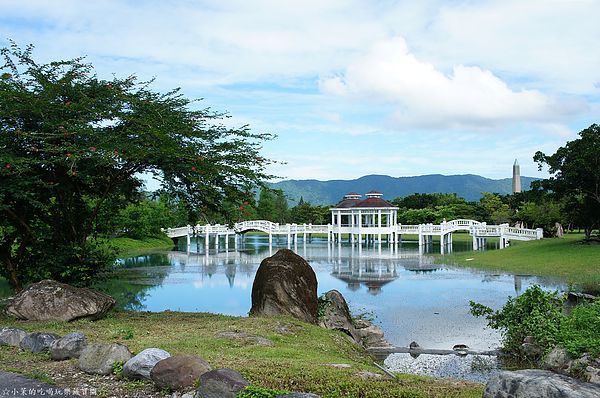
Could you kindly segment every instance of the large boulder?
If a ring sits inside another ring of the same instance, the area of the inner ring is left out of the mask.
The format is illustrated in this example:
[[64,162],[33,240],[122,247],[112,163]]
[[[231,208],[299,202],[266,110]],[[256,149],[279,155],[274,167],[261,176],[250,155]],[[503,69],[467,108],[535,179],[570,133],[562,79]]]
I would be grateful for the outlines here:
[[50,346],[50,351],[51,359],[56,360],[63,360],[73,358],[78,358],[83,350],[87,345],[87,339],[84,334],[77,332],[67,334],[63,337],[52,342]]
[[168,388],[172,390],[182,389],[193,385],[199,379],[201,375],[211,370],[210,365],[203,359],[199,357],[191,355],[175,355],[160,361],[153,367],[150,373],[151,380],[160,388]]
[[235,398],[238,393],[249,385],[248,381],[244,379],[242,375],[234,370],[225,368],[223,369],[218,369],[207,372],[200,376],[200,386],[196,393],[195,398]]
[[133,357],[126,362],[123,368],[123,375],[128,378],[133,379],[150,379],[150,372],[158,362],[171,356],[167,351],[156,348],[148,348]]
[[318,301],[317,296],[317,281],[315,273],[308,263],[302,257],[287,249],[281,249],[272,256],[264,259],[257,270],[252,289],[252,306],[249,314],[257,316],[264,315],[289,315],[306,322],[317,324]]
[[78,367],[85,373],[106,375],[113,373],[113,364],[120,362],[124,363],[132,357],[132,354],[126,346],[116,343],[109,344],[97,343],[93,343],[84,348],[79,357]]
[[27,335],[20,343],[20,348],[31,352],[36,353],[45,351],[49,350],[52,343],[56,340],[60,338],[60,336],[54,333],[36,332]]
[[346,301],[341,293],[335,289],[327,292],[319,298],[319,314],[318,321],[320,326],[329,329],[342,331],[357,342],[360,342],[360,338],[352,321],[351,315]]
[[0,331],[0,346],[6,345],[9,346],[19,347],[22,340],[26,337],[28,333],[23,330],[15,328],[2,328]]
[[484,393],[483,398],[595,398],[600,397],[600,386],[593,384],[580,381],[576,379],[544,370],[531,369],[516,371],[503,371],[496,374],[491,377],[486,386]]
[[15,297],[6,309],[6,313],[20,319],[38,321],[69,321],[80,318],[100,319],[115,304],[115,300],[106,294],[86,288],[78,288],[51,280],[43,280],[30,286],[19,293]]

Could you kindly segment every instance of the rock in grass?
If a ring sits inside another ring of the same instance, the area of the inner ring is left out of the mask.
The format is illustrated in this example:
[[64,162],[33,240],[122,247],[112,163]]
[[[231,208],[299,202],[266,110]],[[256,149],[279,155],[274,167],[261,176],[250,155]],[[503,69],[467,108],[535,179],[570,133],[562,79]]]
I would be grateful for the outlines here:
[[360,338],[352,321],[352,318],[346,301],[342,294],[336,290],[331,290],[322,295],[319,301],[319,326],[329,329],[341,331],[349,336],[356,342],[360,342]]
[[595,398],[600,397],[600,386],[590,383],[586,383],[573,378],[548,371],[535,369],[528,369],[517,371],[502,371],[492,376],[488,382],[484,391],[483,398]]
[[19,347],[22,340],[27,336],[27,332],[23,330],[15,328],[2,328],[0,331],[0,346],[4,345],[9,346]]
[[249,382],[245,380],[241,374],[236,371],[231,369],[224,368],[210,371],[200,376],[200,386],[196,393],[195,398],[234,398],[238,393],[249,385]]
[[150,373],[151,380],[160,388],[169,388],[173,390],[179,390],[191,386],[199,379],[201,375],[211,370],[210,365],[203,359],[199,357],[191,355],[175,355],[160,361],[153,367]]
[[73,358],[78,358],[83,350],[87,345],[87,339],[84,334],[77,332],[67,334],[63,337],[52,342],[50,346],[50,351],[51,359],[56,360],[63,360]]
[[171,356],[167,351],[156,348],[149,348],[142,351],[127,361],[123,367],[123,375],[130,379],[150,379],[150,372],[158,362]]
[[93,343],[84,348],[80,355],[78,365],[81,370],[87,373],[94,374],[107,375],[113,373],[113,364],[120,362],[126,363],[132,356],[132,354],[126,346],[116,343],[109,344]]
[[281,249],[272,256],[264,259],[257,270],[252,289],[252,304],[250,315],[259,316],[288,315],[309,323],[316,324],[318,307],[317,292],[317,280],[314,271],[305,259],[288,249]]
[[43,280],[30,286],[19,293],[15,297],[6,309],[6,313],[21,319],[39,321],[70,321],[75,319],[84,318],[98,319],[104,316],[109,309],[115,304],[115,299],[103,293],[90,289],[78,288],[51,280]]
[[60,339],[59,335],[53,333],[36,332],[27,335],[20,343],[20,348],[34,353],[48,351],[51,345],[55,340]]

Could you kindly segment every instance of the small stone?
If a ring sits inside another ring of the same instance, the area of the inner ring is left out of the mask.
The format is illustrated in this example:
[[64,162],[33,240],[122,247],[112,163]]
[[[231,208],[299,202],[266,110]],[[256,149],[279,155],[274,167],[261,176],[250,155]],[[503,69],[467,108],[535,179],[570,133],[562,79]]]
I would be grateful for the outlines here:
[[409,348],[412,349],[420,348],[420,346],[417,342],[413,341],[409,344]]
[[591,366],[587,366],[585,371],[584,373],[587,378],[587,380],[591,383],[600,385],[600,369]]
[[52,333],[36,332],[28,335],[22,340],[20,344],[20,348],[35,353],[46,351],[48,351],[52,343],[56,340],[60,338],[60,336],[56,334]]
[[337,364],[333,363],[334,364],[327,364],[327,366],[331,366],[330,367],[343,369],[344,368],[350,368],[353,366],[349,364],[341,363]]
[[83,350],[87,345],[87,338],[82,333],[74,332],[52,342],[50,346],[50,351],[51,359],[56,360],[63,360],[73,358],[78,358]]
[[200,377],[203,374],[211,370],[210,365],[203,359],[199,357],[191,355],[175,355],[160,361],[153,367],[150,373],[150,379],[160,388],[169,388],[173,390],[177,390],[192,386]]
[[23,330],[15,328],[3,328],[0,331],[0,346],[6,345],[8,346],[19,347],[22,340],[27,336],[27,332]]
[[167,351],[156,348],[149,348],[142,351],[127,361],[123,367],[123,375],[130,379],[150,379],[150,373],[152,369],[158,362],[171,356]]
[[195,397],[198,398],[234,398],[241,391],[249,385],[249,382],[245,380],[241,374],[236,371],[231,369],[224,368],[210,371],[205,373],[200,376],[200,386],[197,391]]
[[375,379],[379,379],[383,377],[381,374],[367,371],[361,371],[357,373],[356,372],[355,376],[360,378],[364,380]]
[[93,374],[108,375],[113,372],[113,365],[118,362],[122,362],[124,363],[132,357],[132,354],[126,346],[116,343],[111,344],[93,343],[84,348],[80,355],[78,365],[80,369],[87,373]]

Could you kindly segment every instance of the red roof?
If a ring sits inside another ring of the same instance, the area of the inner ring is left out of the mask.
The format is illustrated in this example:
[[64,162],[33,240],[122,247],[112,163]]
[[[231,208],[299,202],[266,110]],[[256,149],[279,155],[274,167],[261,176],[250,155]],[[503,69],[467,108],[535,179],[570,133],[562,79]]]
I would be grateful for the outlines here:
[[379,197],[372,197],[365,199],[357,203],[353,206],[351,207],[360,208],[392,208],[397,206],[394,206],[394,205]]
[[334,206],[334,208],[349,208],[353,207],[361,201],[360,199],[344,199]]

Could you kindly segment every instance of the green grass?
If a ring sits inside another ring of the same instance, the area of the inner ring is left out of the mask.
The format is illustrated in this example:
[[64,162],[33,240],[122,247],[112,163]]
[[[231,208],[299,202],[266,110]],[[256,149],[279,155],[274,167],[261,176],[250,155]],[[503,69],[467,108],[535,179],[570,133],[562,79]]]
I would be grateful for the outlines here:
[[563,238],[550,238],[537,241],[512,241],[510,247],[500,250],[455,253],[438,258],[438,262],[450,263],[455,265],[476,268],[504,271],[519,274],[560,277],[571,283],[598,289],[600,285],[600,244],[582,244],[583,234],[568,234]]
[[[360,370],[378,372],[367,355],[340,332],[330,331],[286,317],[256,318],[235,317],[202,313],[164,312],[160,313],[112,312],[107,318],[97,321],[80,320],[71,323],[57,322],[24,322],[0,315],[0,325],[23,328],[28,331],[51,331],[62,335],[74,331],[84,332],[90,341],[103,342],[119,342],[126,345],[135,353],[149,347],[163,348],[173,354],[196,354],[207,360],[214,368],[227,367],[240,371],[253,386],[281,390],[311,392],[326,397],[432,397],[436,398],[455,397],[473,398],[482,396],[483,386],[464,382],[435,380],[422,377],[403,375],[394,380],[388,378],[364,380],[356,375]],[[50,359],[36,355],[15,355],[15,350],[10,347],[0,347],[0,369],[20,368],[22,373],[44,372],[44,366]],[[274,347],[258,346],[239,341],[216,337],[216,333],[224,330],[236,330],[268,338],[274,342]],[[338,363],[350,364],[352,368],[342,369],[329,366]],[[131,331],[133,338],[124,338],[123,330]]]
[[167,235],[160,237],[149,237],[141,239],[135,239],[123,237],[109,239],[109,244],[117,249],[119,255],[124,256],[132,256],[136,254],[144,252],[145,253],[151,250],[171,250],[174,246],[173,242]]

